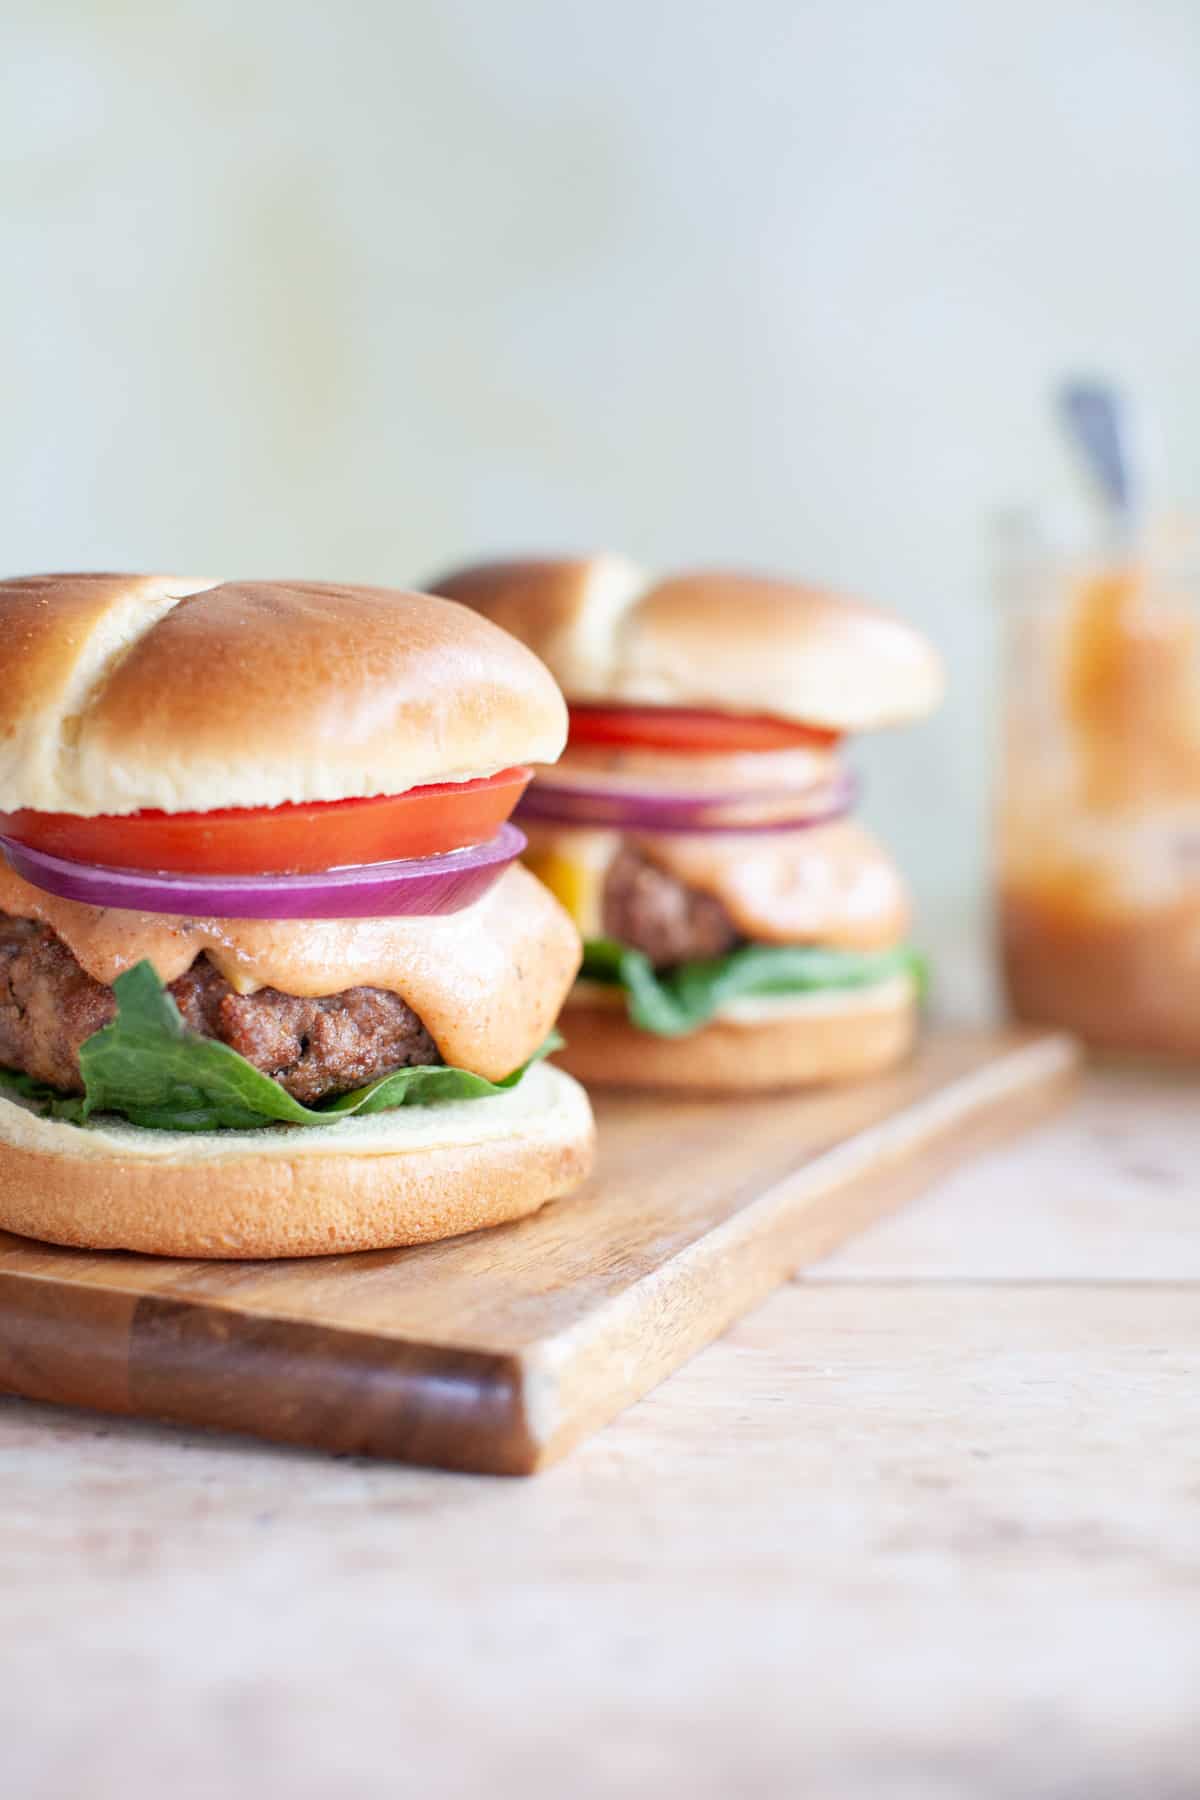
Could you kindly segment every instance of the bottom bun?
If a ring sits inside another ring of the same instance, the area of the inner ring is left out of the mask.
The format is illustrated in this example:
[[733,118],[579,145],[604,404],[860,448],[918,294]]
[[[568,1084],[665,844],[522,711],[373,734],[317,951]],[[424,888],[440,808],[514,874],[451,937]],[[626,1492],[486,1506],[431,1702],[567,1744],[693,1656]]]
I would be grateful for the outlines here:
[[916,1035],[917,1007],[914,986],[908,978],[902,976],[870,988],[741,1005],[732,1015],[719,1018],[687,1037],[658,1037],[632,1026],[622,1004],[598,1004],[594,989],[570,999],[561,1022],[568,1047],[555,1059],[581,1080],[591,1084],[654,1087],[701,1092],[760,1091],[859,1079],[892,1067],[910,1052]]
[[587,1097],[563,1071],[539,1064],[515,1088],[495,1097],[396,1110],[319,1127],[191,1134],[142,1129],[114,1119],[82,1128],[37,1116],[19,1104],[0,1098],[0,1229],[76,1248],[129,1250],[176,1257],[237,1259],[304,1256],[396,1247],[438,1240],[522,1217],[577,1186],[592,1168],[594,1129]]

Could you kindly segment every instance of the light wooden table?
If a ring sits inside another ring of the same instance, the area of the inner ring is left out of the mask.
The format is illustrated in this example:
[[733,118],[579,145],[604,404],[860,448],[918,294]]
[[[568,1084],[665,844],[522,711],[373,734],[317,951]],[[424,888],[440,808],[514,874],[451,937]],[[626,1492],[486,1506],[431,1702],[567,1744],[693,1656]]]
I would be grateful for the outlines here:
[[1093,1075],[1077,1108],[1006,1150],[991,1153],[788,1289],[559,1468],[532,1483],[450,1476],[300,1454],[0,1400],[0,1791],[7,1800],[250,1800],[250,1796],[653,1795],[659,1800],[762,1795],[1184,1800],[1200,1784],[1200,1078]]

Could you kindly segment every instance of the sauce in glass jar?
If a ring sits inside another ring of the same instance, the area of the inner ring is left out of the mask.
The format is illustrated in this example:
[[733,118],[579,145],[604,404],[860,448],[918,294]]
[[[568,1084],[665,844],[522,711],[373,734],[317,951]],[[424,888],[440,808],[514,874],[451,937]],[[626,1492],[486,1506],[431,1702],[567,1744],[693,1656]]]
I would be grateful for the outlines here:
[[1012,1009],[1022,1019],[1067,1027],[1099,1048],[1200,1057],[1200,563],[1151,545],[1144,556],[1057,554],[1027,542],[1004,562],[1005,663],[1002,766],[998,818],[998,915],[1004,976]]

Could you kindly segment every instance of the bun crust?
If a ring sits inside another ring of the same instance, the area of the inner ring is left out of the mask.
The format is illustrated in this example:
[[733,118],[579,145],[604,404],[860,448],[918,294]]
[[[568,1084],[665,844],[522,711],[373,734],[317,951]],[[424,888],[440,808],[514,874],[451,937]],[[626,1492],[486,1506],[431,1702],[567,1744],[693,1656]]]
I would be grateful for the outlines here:
[[915,1042],[918,1012],[912,990],[896,993],[889,984],[888,991],[868,992],[828,1012],[802,1011],[752,1023],[717,1020],[690,1036],[669,1040],[633,1028],[623,1009],[569,1001],[561,1023],[568,1047],[555,1059],[586,1084],[647,1087],[704,1093],[784,1089],[861,1079],[890,1068],[905,1058]]
[[920,634],[894,616],[803,584],[752,574],[722,571],[683,573],[656,581],[620,556],[599,556],[584,560],[528,560],[482,565],[450,573],[430,584],[434,591],[466,603],[515,634],[543,659],[571,701],[712,708],[739,713],[762,713],[843,732],[881,726],[923,715],[937,703],[944,687],[940,660]]
[[550,675],[532,652],[473,610],[418,593],[301,582],[221,583],[161,576],[53,575],[0,581],[0,626],[5,642],[5,680],[0,686],[0,806],[93,815],[157,808],[170,812],[256,806],[402,792],[414,786],[468,779],[520,763],[554,761],[565,743],[566,709]]
[[[267,1153],[239,1155],[223,1137],[146,1133],[145,1138],[178,1137],[168,1155],[140,1156],[127,1145],[132,1126],[111,1134],[36,1119],[8,1101],[0,1104],[0,1230],[77,1248],[132,1251],[177,1257],[241,1259],[322,1255],[425,1243],[521,1218],[578,1186],[593,1166],[594,1130],[586,1095],[563,1071],[540,1066],[520,1086],[536,1081],[536,1104],[473,1140],[469,1124],[461,1141],[426,1130],[407,1146],[405,1109],[371,1119],[370,1149],[355,1150],[351,1133],[335,1148],[328,1134],[346,1131],[343,1124],[320,1129],[327,1148],[294,1155],[292,1135],[278,1135]],[[498,1105],[486,1099],[463,1103],[467,1109]],[[446,1107],[460,1125],[464,1106]]]

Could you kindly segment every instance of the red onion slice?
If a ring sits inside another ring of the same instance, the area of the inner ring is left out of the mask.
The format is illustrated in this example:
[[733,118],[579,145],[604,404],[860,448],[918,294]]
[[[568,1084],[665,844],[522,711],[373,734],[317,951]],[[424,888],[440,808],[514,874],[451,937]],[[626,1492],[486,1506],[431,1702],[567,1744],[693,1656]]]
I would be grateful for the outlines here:
[[[791,831],[828,823],[847,814],[856,799],[856,782],[847,771],[814,789],[792,793],[781,790],[695,794],[676,791],[627,790],[601,786],[559,786],[544,777],[537,779],[519,803],[516,816],[527,823],[654,833],[728,832],[741,834]],[[761,817],[764,807],[771,816]]]
[[0,837],[0,847],[15,872],[34,886],[62,898],[96,906],[191,917],[267,919],[370,918],[392,916],[428,916],[458,912],[481,898],[526,846],[524,834],[509,822],[489,842],[437,856],[339,868],[314,874],[245,876],[156,874],[83,864],[36,851],[8,837]]

